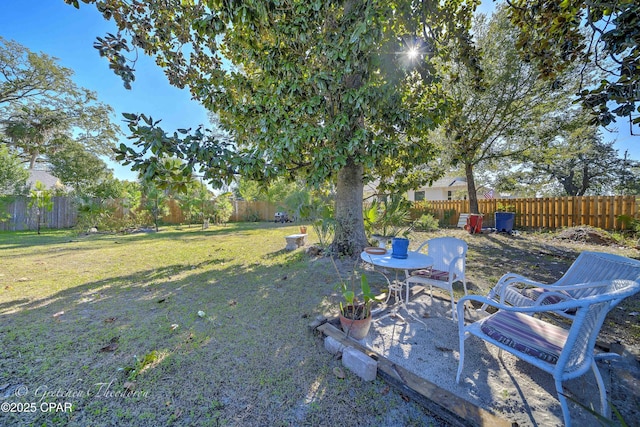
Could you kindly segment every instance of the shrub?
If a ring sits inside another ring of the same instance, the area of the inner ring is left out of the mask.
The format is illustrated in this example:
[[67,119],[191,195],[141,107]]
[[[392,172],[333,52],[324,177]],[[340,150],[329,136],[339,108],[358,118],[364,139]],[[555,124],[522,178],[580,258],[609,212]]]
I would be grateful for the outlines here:
[[413,225],[413,228],[419,231],[436,231],[439,227],[439,221],[431,214],[423,214],[420,218],[415,221]]
[[248,209],[244,216],[244,221],[249,222],[259,222],[261,218],[260,217],[259,211],[252,209],[249,210]]
[[[228,196],[229,195],[221,195],[215,199],[214,204],[212,218],[215,224],[220,224],[228,222],[230,218],[233,213],[233,206]],[[259,214],[258,219],[254,221],[260,221]]]

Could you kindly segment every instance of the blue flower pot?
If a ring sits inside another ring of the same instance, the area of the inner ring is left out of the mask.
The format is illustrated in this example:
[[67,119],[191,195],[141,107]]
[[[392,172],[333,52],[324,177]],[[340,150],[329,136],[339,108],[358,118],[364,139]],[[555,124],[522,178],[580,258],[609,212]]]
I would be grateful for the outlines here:
[[407,258],[408,252],[409,240],[406,238],[392,238],[392,252],[391,256],[394,258],[403,259]]

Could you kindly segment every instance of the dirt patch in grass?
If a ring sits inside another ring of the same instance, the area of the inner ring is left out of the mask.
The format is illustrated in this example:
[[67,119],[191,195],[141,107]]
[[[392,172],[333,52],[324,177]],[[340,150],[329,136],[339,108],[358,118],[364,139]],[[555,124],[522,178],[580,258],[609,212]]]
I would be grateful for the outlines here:
[[[348,372],[344,379],[337,378],[332,369],[341,364],[323,349],[321,337],[306,328],[316,315],[335,316],[337,274],[329,259],[307,256],[302,249],[286,252],[284,236],[297,232],[297,225],[238,224],[208,229],[163,229],[158,233],[127,235],[94,235],[81,238],[58,232],[39,236],[27,233],[0,233],[0,256],[3,266],[0,277],[0,403],[10,403],[15,410],[0,414],[0,425],[123,425],[152,426],[163,425],[302,426],[355,424],[360,425],[438,425],[442,422],[379,380],[367,384]],[[519,235],[470,235],[457,229],[410,235],[412,247],[435,235],[454,235],[465,239],[470,247],[467,266],[469,291],[483,295],[507,270],[545,281],[556,281],[582,250],[600,250],[638,257],[637,250],[554,239],[552,235],[527,233]],[[630,315],[640,309],[639,298],[629,299],[608,318],[603,332],[632,348],[640,342],[637,316]],[[71,403],[71,412],[63,406],[43,412],[41,403]],[[344,274],[355,266],[350,260],[337,261]],[[372,277],[372,285],[381,291],[386,283]],[[36,411],[23,411],[30,403],[36,403]]]
[[555,239],[589,244],[601,246],[611,246],[615,245],[615,240],[606,231],[592,227],[586,226],[581,226],[579,227],[573,227],[563,230],[556,235]]

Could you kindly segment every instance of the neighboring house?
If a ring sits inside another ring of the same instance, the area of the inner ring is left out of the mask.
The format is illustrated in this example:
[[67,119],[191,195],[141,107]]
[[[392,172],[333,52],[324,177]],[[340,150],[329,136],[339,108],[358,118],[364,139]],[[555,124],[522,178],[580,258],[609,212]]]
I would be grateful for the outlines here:
[[67,187],[56,177],[47,172],[42,170],[29,169],[29,176],[27,180],[27,185],[30,190],[35,189],[36,182],[41,181],[47,190],[57,191],[56,190],[66,191]]
[[430,186],[425,186],[415,190],[409,190],[407,196],[410,201],[433,200],[452,200],[467,199],[467,183],[465,178],[457,177],[445,177],[436,181]]

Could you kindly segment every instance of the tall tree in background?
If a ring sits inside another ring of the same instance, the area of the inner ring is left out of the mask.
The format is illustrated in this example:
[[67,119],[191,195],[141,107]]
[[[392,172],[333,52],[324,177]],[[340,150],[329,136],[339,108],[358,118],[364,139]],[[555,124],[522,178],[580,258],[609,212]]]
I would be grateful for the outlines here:
[[630,159],[628,151],[625,152],[621,160],[622,166],[620,181],[616,188],[616,193],[623,195],[640,195],[640,162]]
[[559,123],[558,130],[548,143],[530,155],[528,159],[523,163],[523,167],[529,171],[525,173],[523,181],[533,185],[547,183],[546,193],[550,194],[555,183],[555,195],[574,196],[612,194],[621,186],[631,166],[636,163],[619,157],[613,146],[614,142],[605,142],[598,126],[589,123],[589,113],[582,110],[575,112],[569,112],[555,119]]
[[23,168],[19,159],[15,154],[11,153],[6,146],[0,145],[0,196],[13,195],[22,193],[29,175],[27,170]]
[[144,210],[148,211],[152,218],[156,232],[159,231],[159,219],[168,212],[168,202],[167,191],[161,188],[152,181],[141,180],[140,182],[142,189],[142,196],[141,205]]
[[58,111],[33,105],[23,107],[12,117],[4,121],[5,142],[27,163],[29,169],[34,169],[37,161],[43,154],[52,154],[61,149],[65,138],[66,123],[64,114]]
[[512,21],[521,29],[517,44],[525,60],[531,61],[546,79],[562,85],[561,73],[580,64],[594,64],[607,73],[594,87],[589,80],[579,93],[584,107],[595,114],[594,123],[607,126],[618,117],[627,118],[633,135],[634,126],[640,124],[640,93],[638,89],[640,82],[640,2],[633,0],[606,1],[602,0],[559,1],[555,0],[506,0]]
[[0,118],[0,138],[13,149],[29,165],[29,169],[33,169],[37,162],[47,162],[47,156],[51,155],[64,148],[65,144],[72,141],[81,144],[86,151],[94,155],[114,156],[113,150],[119,129],[109,120],[114,110],[104,104],[92,105],[79,103],[79,100],[70,100],[70,104],[53,107],[47,105],[46,101],[18,106],[13,110],[9,110],[4,118]]
[[247,201],[255,201],[262,200],[266,201],[267,199],[266,189],[264,187],[260,182],[253,180],[248,179],[244,177],[240,176],[237,180],[237,184],[234,189],[234,193],[236,198]]
[[50,155],[48,161],[51,167],[52,174],[61,180],[66,185],[72,187],[76,193],[84,195],[92,195],[94,191],[102,182],[111,178],[112,173],[108,168],[105,162],[95,155],[86,150],[83,145],[75,141],[65,141],[60,150]]
[[[131,163],[149,179],[159,174],[154,162],[166,153],[188,160],[185,167],[192,168],[201,165],[201,171],[216,184],[229,180],[236,173],[258,180],[300,176],[314,186],[333,179],[336,184],[335,214],[338,225],[332,249],[339,253],[356,254],[367,244],[363,223],[362,202],[364,181],[375,174],[388,183],[393,176],[401,183],[415,164],[423,164],[434,156],[434,148],[423,136],[441,120],[447,108],[446,98],[439,92],[438,77],[430,62],[432,58],[446,55],[454,40],[463,47],[465,59],[473,63],[474,55],[468,32],[476,0],[418,1],[278,1],[196,2],[177,0],[147,2],[108,0],[99,2],[99,9],[107,19],[113,18],[122,34],[128,34],[133,45],[154,56],[173,85],[190,88],[192,95],[212,111],[218,113],[225,129],[231,132],[236,145],[184,131],[172,136],[157,130],[157,123],[146,117],[127,115],[136,150],[122,145],[120,159]],[[129,85],[135,76],[121,53],[130,47],[123,37],[109,35],[96,43],[102,55],[109,57],[110,65]],[[64,0],[78,7],[78,0]]]
[[8,41],[0,37],[0,141],[9,145],[33,169],[38,161],[46,161],[48,155],[55,153],[68,141],[75,141],[83,145],[90,153],[112,157],[119,128],[111,122],[113,108],[98,101],[95,93],[77,86],[72,79],[74,72],[59,65],[56,59],[43,54],[33,53],[27,48],[13,41]]
[[42,97],[55,97],[68,92],[69,88],[74,86],[72,80],[73,71],[58,64],[56,58],[43,54],[39,54],[32,52],[27,48],[14,41],[5,39],[0,35],[0,108],[7,107],[10,103],[21,102]]
[[443,146],[445,157],[451,160],[452,164],[462,166],[466,177],[471,213],[479,213],[475,177],[475,168],[481,165],[487,167],[492,164],[505,164],[540,144],[532,129],[542,125],[547,118],[559,109],[559,103],[564,101],[564,107],[570,105],[569,93],[554,92],[543,82],[538,80],[536,70],[521,59],[514,45],[518,32],[509,21],[504,9],[499,9],[488,22],[484,16],[479,17],[473,28],[481,54],[480,64],[483,70],[483,84],[480,88],[474,84],[466,65],[453,61],[441,65],[449,71],[450,77],[443,82],[444,87],[455,101],[455,107],[449,117],[444,129],[446,135]]

